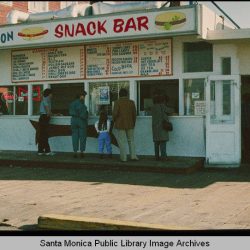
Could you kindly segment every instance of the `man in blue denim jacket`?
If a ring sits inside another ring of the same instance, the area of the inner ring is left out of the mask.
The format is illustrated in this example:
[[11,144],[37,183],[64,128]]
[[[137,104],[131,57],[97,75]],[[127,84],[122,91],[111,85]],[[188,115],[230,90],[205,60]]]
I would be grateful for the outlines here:
[[74,154],[74,158],[77,158],[77,152],[79,149],[79,141],[80,143],[80,149],[82,159],[84,156],[84,152],[86,148],[87,129],[88,121],[88,113],[87,108],[84,102],[85,98],[87,94],[84,90],[80,95],[77,96],[76,100],[75,100],[70,104],[69,113],[71,117],[72,115],[71,121],[72,137],[72,141]]

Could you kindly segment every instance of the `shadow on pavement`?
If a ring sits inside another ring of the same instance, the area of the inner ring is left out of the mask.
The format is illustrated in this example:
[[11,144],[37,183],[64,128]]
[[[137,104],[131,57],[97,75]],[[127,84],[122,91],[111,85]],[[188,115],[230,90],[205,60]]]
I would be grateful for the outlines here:
[[87,182],[91,182],[91,185],[100,185],[104,183],[125,184],[136,185],[151,186],[177,188],[204,188],[207,186],[217,182],[250,182],[250,167],[248,166],[241,167],[238,169],[205,169],[188,175],[182,174],[155,173],[137,172],[123,172],[119,171],[105,170],[73,169],[30,168],[14,167],[8,166],[10,167],[0,167],[0,180],[27,180],[38,181],[42,180],[51,181],[68,181]]
[[19,230],[26,231],[44,231],[44,229],[39,228],[37,224],[32,224],[30,225],[24,225],[18,228]]

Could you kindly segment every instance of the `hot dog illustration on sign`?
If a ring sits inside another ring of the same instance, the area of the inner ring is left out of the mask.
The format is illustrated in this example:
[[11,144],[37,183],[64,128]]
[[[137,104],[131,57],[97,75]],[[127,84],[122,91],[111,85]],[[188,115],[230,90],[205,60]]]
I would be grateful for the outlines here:
[[19,33],[18,31],[18,36],[24,39],[25,40],[29,40],[27,41],[33,40],[37,40],[42,39],[47,33],[48,35],[48,30],[42,27],[28,27],[30,28],[26,28],[22,29]]

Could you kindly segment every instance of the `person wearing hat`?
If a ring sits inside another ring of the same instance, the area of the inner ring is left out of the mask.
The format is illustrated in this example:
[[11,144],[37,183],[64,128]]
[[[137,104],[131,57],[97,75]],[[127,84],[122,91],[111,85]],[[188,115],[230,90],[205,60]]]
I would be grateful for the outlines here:
[[87,93],[88,92],[84,91],[75,97],[77,98],[70,104],[69,111],[70,116],[72,116],[71,119],[72,140],[74,154],[74,158],[77,158],[77,153],[79,149],[79,141],[80,143],[80,150],[81,154],[79,155],[83,158],[84,157],[84,153],[86,146],[87,129],[88,121],[88,113],[87,108],[84,101],[87,94]]

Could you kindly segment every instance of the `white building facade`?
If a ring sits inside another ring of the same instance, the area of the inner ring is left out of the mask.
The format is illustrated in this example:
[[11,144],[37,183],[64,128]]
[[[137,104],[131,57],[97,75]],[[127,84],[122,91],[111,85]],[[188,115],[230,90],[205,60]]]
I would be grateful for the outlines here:
[[[72,152],[71,136],[66,132],[66,126],[70,126],[70,117],[68,113],[69,104],[80,91],[84,89],[88,92],[85,102],[89,111],[89,126],[98,119],[98,111],[104,106],[110,116],[114,102],[117,98],[120,87],[127,88],[137,107],[137,120],[135,130],[136,151],[138,155],[154,155],[151,124],[151,110],[153,93],[157,88],[169,97],[169,106],[173,108],[174,112],[170,119],[174,127],[167,145],[167,152],[169,156],[205,157],[208,164],[220,164],[239,165],[242,159],[241,101],[243,94],[250,92],[250,81],[249,44],[250,32],[235,29],[202,4],[185,6],[108,14],[2,26],[0,30],[0,93],[1,97],[0,136],[0,150],[25,150],[36,151],[34,123],[39,120],[39,106],[43,90],[48,87],[52,88],[54,94],[52,110],[56,114],[51,120],[51,125],[64,125],[61,133],[57,131],[49,140],[53,151]],[[94,153],[98,150],[97,139],[90,134],[87,140],[87,152]],[[103,99],[100,93],[104,90],[109,94]],[[120,151],[117,147],[113,146],[115,154]],[[242,89],[242,76],[245,83]],[[113,130],[115,136],[117,131]]]

